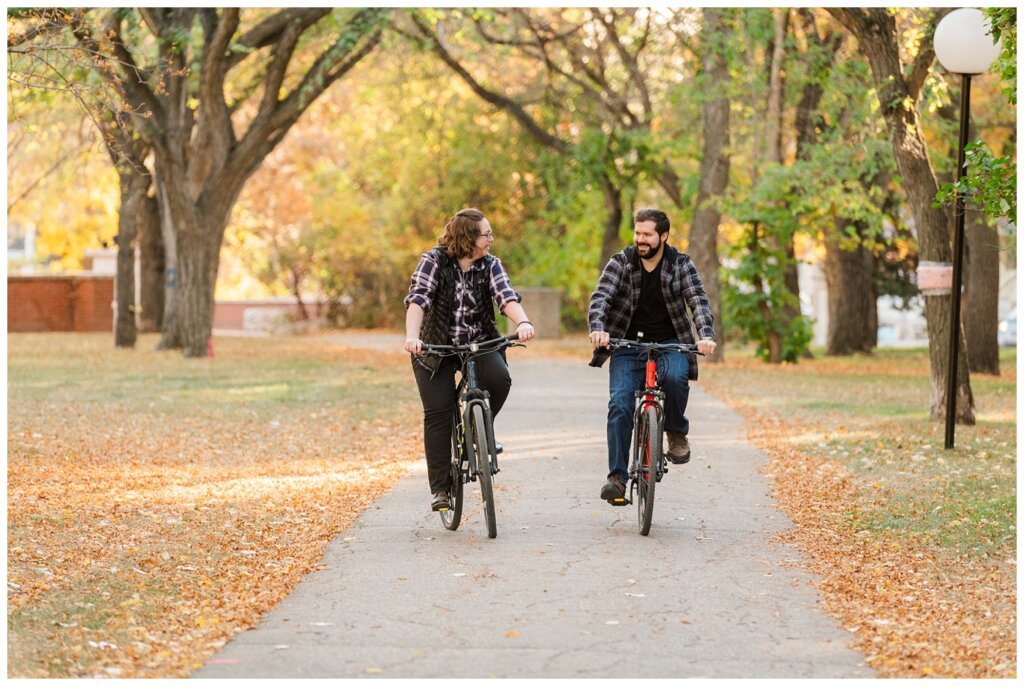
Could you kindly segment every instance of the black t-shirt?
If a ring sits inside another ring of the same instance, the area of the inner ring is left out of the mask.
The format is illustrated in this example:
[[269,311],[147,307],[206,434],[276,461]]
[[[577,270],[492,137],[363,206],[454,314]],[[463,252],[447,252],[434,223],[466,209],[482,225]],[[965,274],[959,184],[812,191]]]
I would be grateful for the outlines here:
[[643,333],[642,340],[649,342],[662,342],[677,337],[663,297],[661,282],[661,269],[664,259],[661,259],[653,271],[648,272],[641,263],[639,267],[641,275],[641,290],[639,302],[626,333],[626,339],[636,340],[640,338],[638,334]]

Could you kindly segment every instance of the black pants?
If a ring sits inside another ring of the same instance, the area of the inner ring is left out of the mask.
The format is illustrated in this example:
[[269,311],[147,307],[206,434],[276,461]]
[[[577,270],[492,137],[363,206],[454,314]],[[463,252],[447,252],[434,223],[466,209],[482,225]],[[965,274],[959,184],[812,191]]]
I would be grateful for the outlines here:
[[[445,491],[451,486],[449,470],[454,409],[456,405],[456,392],[455,375],[458,362],[456,358],[444,358],[435,375],[413,361],[413,369],[424,410],[424,443],[428,476],[431,493]],[[496,417],[508,396],[511,384],[511,379],[506,362],[498,351],[475,358],[479,386],[490,393],[489,399],[492,415]]]

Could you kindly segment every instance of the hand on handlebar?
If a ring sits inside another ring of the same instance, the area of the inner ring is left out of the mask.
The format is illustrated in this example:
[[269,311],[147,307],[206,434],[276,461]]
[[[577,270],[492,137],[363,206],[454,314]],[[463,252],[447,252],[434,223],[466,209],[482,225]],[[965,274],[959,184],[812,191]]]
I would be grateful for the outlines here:
[[717,346],[716,342],[710,339],[702,339],[696,343],[697,350],[704,355],[709,356],[713,354]]
[[407,338],[405,342],[404,348],[406,351],[416,355],[422,354],[423,344],[422,340],[418,338]]
[[609,347],[610,335],[607,331],[592,331],[589,336],[592,346],[595,350],[599,348],[605,348]]

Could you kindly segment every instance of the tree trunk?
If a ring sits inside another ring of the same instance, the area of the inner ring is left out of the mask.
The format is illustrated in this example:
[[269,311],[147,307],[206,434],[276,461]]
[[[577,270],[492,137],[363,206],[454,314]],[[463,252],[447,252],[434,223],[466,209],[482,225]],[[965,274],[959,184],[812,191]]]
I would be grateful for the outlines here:
[[[775,9],[774,14],[774,30],[768,106],[767,159],[781,165],[786,164],[783,149],[783,131],[785,83],[785,73],[783,68],[790,13],[790,9]],[[794,242],[795,236],[791,235],[784,239],[779,247],[783,250],[786,256],[784,279],[785,288],[794,296],[793,301],[782,306],[784,329],[788,331],[792,322],[800,316],[800,291]],[[806,350],[804,356],[810,357],[810,351]]]
[[309,320],[310,316],[306,310],[301,290],[302,289],[303,277],[296,269],[290,269],[291,281],[291,289],[294,296],[299,310],[299,317],[303,320]]
[[161,330],[164,316],[165,286],[166,273],[164,240],[162,236],[159,204],[155,197],[146,196],[140,218],[138,242],[140,249],[141,295],[140,331],[145,332],[156,332]]
[[968,208],[965,236],[966,248],[963,323],[966,334],[969,368],[971,372],[1000,374],[998,341],[999,261],[999,241],[996,229],[989,225],[982,213]]
[[[873,281],[874,257],[861,243],[853,250],[842,248],[841,243],[849,220],[837,217],[835,229],[826,235],[824,269],[828,291],[829,318],[827,340],[827,355],[850,355],[857,352],[870,353],[874,348],[877,340],[876,327],[871,323],[878,320],[875,310],[876,293]],[[866,227],[859,223],[854,223],[858,235],[863,235]]]
[[211,232],[191,229],[179,232],[178,253],[178,265],[181,276],[181,346],[186,357],[207,357],[212,327],[215,280],[220,244],[212,245]]
[[[765,287],[759,275],[755,275],[752,280],[754,291],[762,296],[758,303],[758,308],[764,326],[765,336],[764,342],[769,354],[768,362],[772,364],[782,364],[783,338],[776,325],[777,317],[766,297],[764,297]],[[752,226],[749,241],[749,248],[752,253],[760,251],[760,238],[759,224],[755,222]]]
[[597,271],[602,272],[612,255],[621,249],[620,233],[623,221],[622,196],[622,190],[615,186],[607,174],[602,174],[601,179],[605,201],[606,215],[599,266]]
[[[974,210],[968,205],[965,220],[965,263],[963,303],[963,323],[967,345],[969,371],[998,375],[1000,371],[999,361],[998,332],[999,319],[998,315],[1000,274],[999,269],[999,257],[1000,253],[998,233],[994,227],[989,225],[983,212]],[[978,129],[971,121],[969,135],[970,140],[979,140]]]
[[[916,225],[922,260],[948,263],[952,261],[952,247],[950,241],[951,216],[947,210],[931,206],[938,188],[914,102],[903,75],[903,66],[900,60],[898,36],[894,17],[882,8],[858,9],[828,8],[829,12],[857,37],[862,51],[869,61],[877,91],[878,100],[889,131],[897,165]],[[948,349],[951,317],[951,296],[929,296],[925,298],[930,351],[930,417],[934,420],[944,419],[947,405],[946,392],[946,377],[950,353]],[[956,422],[967,424],[975,424],[973,396],[970,389],[967,360],[962,345],[958,365]]]
[[165,257],[164,304],[162,322],[161,339],[157,346],[158,350],[182,348],[181,335],[181,306],[179,286],[180,282],[178,271],[178,241],[173,218],[170,211],[166,185],[159,171],[156,176],[159,199],[160,225]]
[[702,31],[702,66],[708,87],[716,95],[705,100],[702,113],[703,143],[699,183],[690,233],[688,251],[702,279],[711,307],[717,344],[715,353],[709,359],[716,362],[725,360],[725,341],[721,310],[720,266],[717,248],[717,241],[721,216],[716,203],[728,185],[730,162],[729,152],[730,140],[729,100],[720,88],[730,80],[722,46],[714,44],[720,39],[722,26],[722,10],[715,8],[705,8],[703,12],[704,20]]
[[135,299],[135,243],[143,218],[147,193],[151,183],[151,177],[147,174],[137,173],[134,169],[119,169],[121,207],[119,211],[117,243],[118,248],[117,259],[116,294],[117,308],[115,328],[115,347],[134,347],[137,339],[137,329]]

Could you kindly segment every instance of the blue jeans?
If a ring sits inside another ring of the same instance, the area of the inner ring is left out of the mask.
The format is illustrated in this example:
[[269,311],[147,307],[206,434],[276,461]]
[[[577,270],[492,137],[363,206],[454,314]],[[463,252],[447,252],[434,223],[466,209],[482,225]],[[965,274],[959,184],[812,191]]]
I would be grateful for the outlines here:
[[[618,475],[625,484],[628,479],[628,469],[635,402],[635,391],[644,389],[647,352],[627,349],[616,349],[611,354],[609,380],[610,394],[607,429],[609,476]],[[657,380],[665,394],[664,430],[675,433],[688,434],[689,424],[685,414],[689,392],[687,356],[680,351],[669,350],[656,352]],[[679,342],[674,339],[665,342]]]

